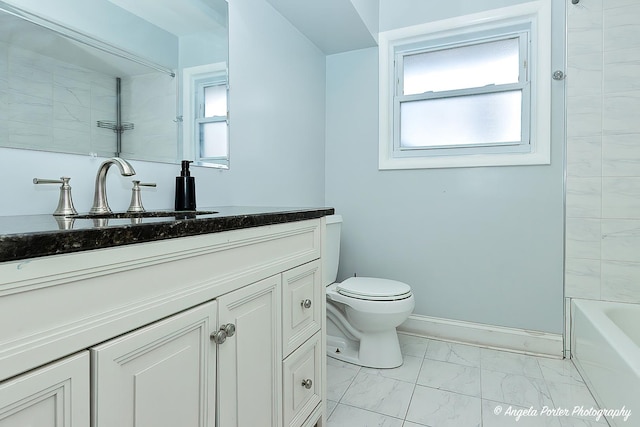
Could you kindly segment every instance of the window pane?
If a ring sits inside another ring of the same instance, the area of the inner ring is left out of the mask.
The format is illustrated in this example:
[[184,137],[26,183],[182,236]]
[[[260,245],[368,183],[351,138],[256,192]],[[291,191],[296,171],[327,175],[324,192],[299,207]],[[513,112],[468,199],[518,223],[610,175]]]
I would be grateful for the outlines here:
[[516,37],[508,39],[434,51],[404,56],[404,81],[403,94],[407,95],[459,89],[477,88],[492,84],[502,84],[517,83],[519,78],[519,39]]
[[473,144],[519,142],[521,138],[521,113],[522,91],[513,91],[406,102],[401,103],[400,112],[400,148],[469,145]]
[[226,85],[215,85],[213,86],[208,86],[204,88],[204,102],[205,106],[204,117],[226,116],[227,112]]
[[222,122],[202,123],[200,125],[200,156],[203,158],[208,158],[227,157],[228,153],[227,134],[227,124],[223,120]]

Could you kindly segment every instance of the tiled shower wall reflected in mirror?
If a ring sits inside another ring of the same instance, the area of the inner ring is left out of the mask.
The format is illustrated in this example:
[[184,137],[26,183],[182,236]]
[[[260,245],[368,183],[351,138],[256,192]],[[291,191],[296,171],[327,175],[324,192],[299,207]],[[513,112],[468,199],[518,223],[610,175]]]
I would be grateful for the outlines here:
[[[54,143],[64,152],[88,154],[90,152],[115,153],[115,139],[111,130],[98,128],[95,124],[97,120],[115,120],[116,110],[115,79],[111,76],[51,58],[38,53],[0,43],[0,136],[0,146],[20,148],[28,147],[32,149],[49,151]],[[88,141],[92,141],[90,149],[86,146]]]

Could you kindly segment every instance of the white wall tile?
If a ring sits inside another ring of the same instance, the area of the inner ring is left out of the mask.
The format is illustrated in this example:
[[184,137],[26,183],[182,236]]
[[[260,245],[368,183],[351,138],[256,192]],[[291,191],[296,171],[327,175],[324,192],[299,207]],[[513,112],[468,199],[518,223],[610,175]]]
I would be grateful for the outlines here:
[[600,135],[595,136],[583,137],[576,137],[568,138],[567,143],[567,175],[574,177],[600,177],[602,174],[602,139]]
[[594,299],[600,299],[601,260],[567,258],[565,262],[565,296],[570,297]]
[[601,54],[603,47],[603,33],[601,28],[596,27],[592,28],[568,29],[567,38],[569,42],[567,53],[567,55],[572,57],[577,55],[592,54]]
[[601,224],[602,230],[602,259],[605,260],[640,262],[640,220],[629,220],[603,219]]
[[567,181],[566,196],[566,216],[578,218],[601,218],[601,178],[568,177]]
[[[60,151],[69,153],[88,152],[88,146],[87,142],[91,140],[91,130],[89,129],[89,125],[87,122],[85,129],[78,130],[74,130],[59,128],[53,128],[53,137],[54,143],[60,150]],[[110,139],[114,141],[114,147],[115,145],[115,140],[112,135]]]
[[91,111],[80,105],[67,104],[59,102],[55,102],[53,106],[53,124],[54,128],[88,132],[90,124]]
[[601,245],[601,236],[600,219],[570,218],[566,218],[566,254],[567,258],[575,258],[600,259]]
[[603,101],[602,126],[603,134],[615,134],[640,133],[640,122],[637,118],[640,107],[640,91],[628,91],[628,92],[613,94],[605,94]]
[[605,51],[635,47],[640,46],[640,22],[638,19],[640,16],[640,5],[637,1],[629,4],[613,8],[605,7],[603,15],[603,27],[604,31],[603,36],[604,41],[603,46]]
[[615,8],[637,4],[637,0],[606,0],[603,5],[603,9],[613,9]]
[[603,218],[615,218],[640,219],[640,177],[604,177],[602,180],[602,214]]
[[596,136],[602,134],[602,109],[603,101],[601,96],[592,95],[590,96],[573,96],[567,98],[567,137]]
[[611,93],[631,91],[636,91],[640,90],[640,79],[637,78],[640,73],[640,46],[634,48],[613,50],[604,52],[603,68],[603,89],[605,93]]
[[602,20],[603,0],[582,0],[576,5],[568,4],[567,15],[567,25],[569,30],[589,28],[602,28]]
[[591,95],[602,95],[602,89],[603,68],[602,59],[602,52],[597,53],[583,54],[571,56],[567,57],[567,97]]
[[[640,0],[581,0],[577,5],[567,4],[568,47],[567,72],[567,174],[565,254],[565,297],[575,297],[640,303],[640,121],[638,117],[640,106]],[[600,171],[596,171],[598,162],[596,143],[600,142]]]
[[640,263],[602,260],[602,276],[601,297],[605,300],[627,302],[640,303]]
[[640,134],[624,134],[622,135],[604,135],[602,141],[602,160],[603,176],[640,176]]
[[48,126],[52,126],[53,108],[51,98],[36,97],[22,93],[18,93],[11,91],[9,94],[9,113],[7,119],[12,122],[19,122],[28,125],[35,124]]

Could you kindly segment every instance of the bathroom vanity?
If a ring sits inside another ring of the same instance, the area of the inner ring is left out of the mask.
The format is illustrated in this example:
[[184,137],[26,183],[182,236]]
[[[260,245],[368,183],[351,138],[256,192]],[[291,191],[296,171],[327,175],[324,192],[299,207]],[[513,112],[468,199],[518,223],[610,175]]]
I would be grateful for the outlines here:
[[333,209],[234,208],[211,208],[219,213],[189,218],[145,218],[134,224],[129,218],[96,225],[89,218],[62,225],[45,215],[18,219],[0,218],[0,425],[77,426],[225,426],[325,426],[325,300],[321,277],[325,216],[333,213]]

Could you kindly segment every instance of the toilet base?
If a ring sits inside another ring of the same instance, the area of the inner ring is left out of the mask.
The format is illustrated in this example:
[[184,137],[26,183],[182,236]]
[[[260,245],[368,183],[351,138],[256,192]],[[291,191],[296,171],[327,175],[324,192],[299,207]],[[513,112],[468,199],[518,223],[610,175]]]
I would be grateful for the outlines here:
[[384,369],[400,367],[403,363],[403,360],[399,344],[397,333],[395,329],[382,332],[364,334],[360,341],[353,340],[342,336],[327,335],[327,356],[346,362],[365,367]]

